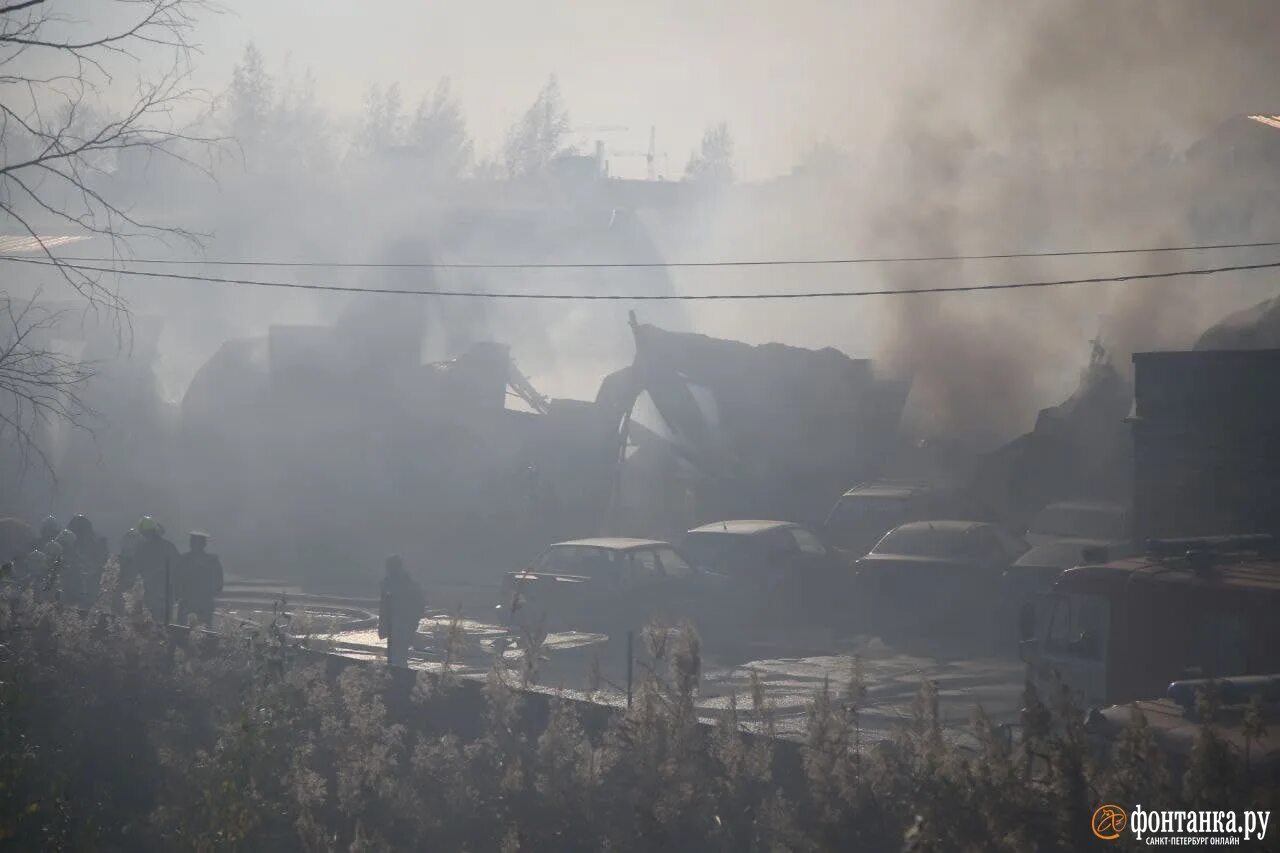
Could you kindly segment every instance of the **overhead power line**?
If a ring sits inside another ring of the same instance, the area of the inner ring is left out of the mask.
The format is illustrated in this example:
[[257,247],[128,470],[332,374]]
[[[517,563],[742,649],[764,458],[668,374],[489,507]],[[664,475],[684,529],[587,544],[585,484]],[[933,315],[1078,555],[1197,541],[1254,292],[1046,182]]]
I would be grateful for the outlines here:
[[85,257],[68,259],[78,263],[118,263],[122,261],[136,265],[231,266],[303,268],[489,270],[665,268],[807,266],[818,266],[1048,258],[1167,253],[1219,250],[1280,247],[1280,241],[1253,242],[1081,250],[906,256],[877,256],[837,258],[686,261],[618,262],[522,262],[500,263],[437,262],[356,262],[206,259],[182,259]]
[[951,293],[1040,288],[1082,284],[1116,284],[1134,281],[1212,275],[1233,272],[1280,268],[1280,261],[1160,272],[1050,280],[976,284],[947,287],[791,292],[660,294],[571,293],[358,287],[352,286],[230,278],[112,268],[25,258],[0,257],[4,261],[138,277],[169,279],[226,285],[236,285],[327,292],[502,299],[584,301],[707,301],[786,300],[888,296],[933,293]]

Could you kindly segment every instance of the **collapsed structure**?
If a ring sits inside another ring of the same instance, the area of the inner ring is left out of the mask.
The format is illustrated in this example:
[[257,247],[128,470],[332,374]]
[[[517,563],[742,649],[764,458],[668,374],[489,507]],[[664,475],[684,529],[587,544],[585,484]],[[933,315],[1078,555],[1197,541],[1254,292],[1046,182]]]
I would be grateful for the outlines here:
[[411,324],[370,334],[357,325],[273,327],[264,339],[230,341],[196,374],[183,402],[179,441],[182,479],[200,485],[183,498],[183,513],[219,525],[228,539],[253,543],[254,558],[282,571],[340,588],[356,566],[376,566],[379,552],[396,550],[438,572],[471,576],[509,567],[550,541],[601,533],[674,536],[704,520],[736,515],[794,518],[819,517],[851,481],[874,475],[895,440],[908,383],[877,378],[870,364],[830,349],[817,351],[772,344],[757,347],[632,322],[636,353],[631,365],[605,378],[594,401],[547,399],[519,372],[506,346],[481,341],[446,362],[422,364],[420,331]]
[[380,554],[400,552],[424,565],[449,564],[456,552],[483,558],[506,537],[527,532],[513,522],[524,505],[522,468],[527,414],[505,408],[511,360],[506,347],[482,342],[447,362],[422,364],[419,337],[407,330],[368,341],[368,349],[349,328],[316,326],[272,328],[264,339],[229,341],[195,376],[183,401],[179,441],[183,480],[197,485],[184,493],[183,514],[219,525],[226,539],[252,545],[248,560],[291,575],[303,575],[339,589],[378,564]]
[[1125,421],[1131,407],[1132,390],[1099,343],[1095,342],[1089,365],[1082,373],[1078,388],[1061,404],[1041,410],[1032,430],[978,460],[967,490],[967,499],[977,512],[992,520],[1001,520],[1015,529],[1024,527],[1034,514],[1052,501],[1066,499],[1097,499],[1128,502],[1132,448]]
[[[702,522],[729,517],[820,519],[835,499],[854,481],[882,474],[884,462],[894,448],[910,381],[876,376],[870,360],[852,358],[834,349],[812,350],[773,343],[756,346],[637,323],[631,316],[636,355],[633,364],[604,379],[596,403],[620,423],[617,451],[624,477],[645,463],[666,471],[684,486],[683,518],[662,519],[663,507],[672,507],[662,494],[650,495],[655,510],[647,515],[634,497],[622,491],[621,510],[632,522],[671,536]],[[628,448],[635,446],[636,454],[628,460]]]
[[1274,297],[1229,315],[1203,333],[1193,349],[1199,350],[1247,350],[1280,348],[1280,297]]

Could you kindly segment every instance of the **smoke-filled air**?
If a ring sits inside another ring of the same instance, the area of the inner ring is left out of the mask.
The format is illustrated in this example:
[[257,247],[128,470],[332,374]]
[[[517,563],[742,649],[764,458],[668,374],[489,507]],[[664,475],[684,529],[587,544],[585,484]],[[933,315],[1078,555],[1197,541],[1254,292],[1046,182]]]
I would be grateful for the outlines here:
[[[71,849],[761,849],[1066,850],[1126,836],[1142,844],[1143,809],[1234,809],[1261,841],[1278,767],[1264,724],[1277,710],[1280,637],[1264,614],[1279,602],[1280,400],[1280,7],[1269,0],[818,0],[526,2],[319,4],[290,0],[0,0],[0,729],[0,801],[0,842]],[[1192,826],[1165,843],[1235,843]],[[131,733],[108,745],[89,713]]]

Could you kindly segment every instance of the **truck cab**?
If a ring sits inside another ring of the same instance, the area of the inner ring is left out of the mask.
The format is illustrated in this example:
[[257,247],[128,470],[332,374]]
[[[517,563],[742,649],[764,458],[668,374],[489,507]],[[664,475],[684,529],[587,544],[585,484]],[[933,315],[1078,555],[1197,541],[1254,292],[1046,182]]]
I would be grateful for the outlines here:
[[1280,552],[1270,535],[1149,541],[1142,556],[1070,569],[1062,573],[1038,605],[1020,648],[1031,681],[1044,691],[1055,683],[1065,683],[1081,706],[1109,706],[1162,695],[1172,681],[1250,675],[1280,672],[1280,620],[1274,619],[1280,602]]

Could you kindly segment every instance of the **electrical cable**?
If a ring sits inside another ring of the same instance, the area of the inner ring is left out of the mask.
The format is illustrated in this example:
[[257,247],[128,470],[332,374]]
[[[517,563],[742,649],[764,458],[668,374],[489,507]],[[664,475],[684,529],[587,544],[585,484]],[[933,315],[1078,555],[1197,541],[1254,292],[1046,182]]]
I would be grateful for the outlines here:
[[137,265],[243,266],[262,267],[378,269],[470,269],[491,270],[665,268],[811,266],[906,263],[1126,255],[1280,247],[1280,241],[1252,242],[1109,249],[918,256],[875,256],[846,258],[626,262],[543,262],[481,263],[455,262],[359,262],[263,260],[120,258],[90,257],[67,259],[81,263],[118,263],[122,261]]
[[1115,283],[1197,276],[1208,276],[1231,272],[1280,268],[1280,261],[1160,272],[1048,280],[933,287],[858,290],[742,293],[650,294],[574,293],[389,288],[385,287],[364,287],[217,277],[111,268],[57,261],[0,256],[0,261],[108,274],[210,283],[326,292],[498,299],[585,301],[702,301],[791,300],[972,292],[1054,287],[1067,285]]

